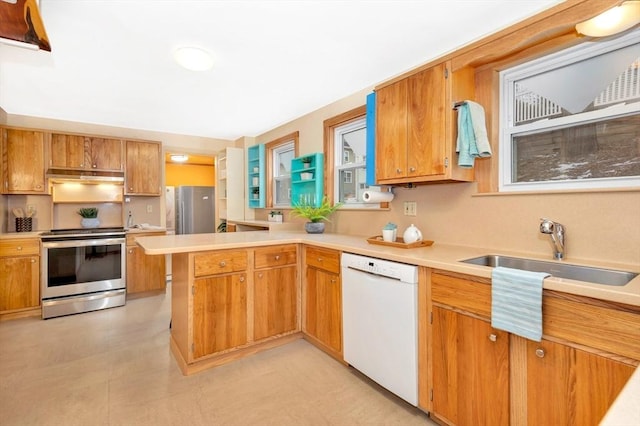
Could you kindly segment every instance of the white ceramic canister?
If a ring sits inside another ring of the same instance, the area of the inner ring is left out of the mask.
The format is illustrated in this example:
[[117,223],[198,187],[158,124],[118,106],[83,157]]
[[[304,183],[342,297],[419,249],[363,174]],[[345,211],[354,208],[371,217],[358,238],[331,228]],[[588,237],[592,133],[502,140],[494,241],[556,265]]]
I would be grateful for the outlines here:
[[412,224],[404,231],[403,238],[403,239],[406,244],[410,244],[417,241],[421,241],[422,239],[422,234],[420,230]]

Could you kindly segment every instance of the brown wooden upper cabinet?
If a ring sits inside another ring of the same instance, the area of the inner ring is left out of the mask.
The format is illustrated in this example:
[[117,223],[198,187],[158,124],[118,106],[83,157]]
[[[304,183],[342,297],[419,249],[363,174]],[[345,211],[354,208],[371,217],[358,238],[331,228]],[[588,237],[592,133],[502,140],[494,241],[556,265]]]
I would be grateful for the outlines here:
[[474,88],[474,73],[472,68],[464,68],[455,72],[451,72],[450,62],[444,62],[418,72],[407,77],[376,89],[376,181],[381,184],[391,184],[414,183],[434,181],[472,181],[474,176],[473,169],[465,169],[457,167],[457,159],[455,138],[457,125],[455,112],[452,107],[455,101],[473,98]]
[[126,140],[126,164],[125,187],[125,194],[130,195],[136,195],[157,196],[161,195],[161,144],[158,142],[134,141]]
[[58,169],[100,170],[103,171],[123,171],[123,141],[119,139],[114,139],[84,136],[80,135],[70,135],[53,133],[51,136],[50,147],[50,167]]
[[39,131],[3,128],[1,149],[2,155],[2,194],[43,194],[47,192],[45,181],[44,159],[45,155],[44,145],[45,134]]

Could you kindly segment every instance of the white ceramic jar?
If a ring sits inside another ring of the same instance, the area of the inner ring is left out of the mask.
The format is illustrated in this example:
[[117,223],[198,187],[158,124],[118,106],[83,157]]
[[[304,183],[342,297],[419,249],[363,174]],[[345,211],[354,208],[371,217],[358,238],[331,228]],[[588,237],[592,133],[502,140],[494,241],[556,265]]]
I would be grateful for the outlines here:
[[403,239],[406,244],[410,244],[417,241],[421,241],[422,239],[422,234],[420,230],[412,224],[404,231],[403,238]]

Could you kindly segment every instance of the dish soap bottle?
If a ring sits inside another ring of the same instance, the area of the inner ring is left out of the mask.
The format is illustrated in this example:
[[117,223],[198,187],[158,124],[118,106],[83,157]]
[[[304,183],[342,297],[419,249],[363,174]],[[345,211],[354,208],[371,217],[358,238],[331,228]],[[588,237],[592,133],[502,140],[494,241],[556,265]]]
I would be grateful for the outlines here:
[[132,229],[134,224],[133,221],[133,217],[131,211],[129,211],[127,221],[127,228],[131,229],[131,227]]

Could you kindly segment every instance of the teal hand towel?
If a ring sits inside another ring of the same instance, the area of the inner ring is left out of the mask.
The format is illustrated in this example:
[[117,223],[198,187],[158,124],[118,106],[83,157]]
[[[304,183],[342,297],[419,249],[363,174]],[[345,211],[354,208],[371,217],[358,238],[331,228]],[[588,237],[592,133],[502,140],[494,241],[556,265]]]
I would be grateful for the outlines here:
[[461,167],[473,167],[475,159],[478,154],[473,128],[473,124],[471,121],[471,117],[467,103],[464,103],[458,107],[458,130],[456,151],[459,153],[458,160],[458,165]]
[[475,158],[482,157],[490,157],[492,153],[486,130],[484,109],[481,105],[473,101],[467,100],[458,107],[458,132],[456,144],[456,152],[458,152],[458,165],[461,167],[474,167]]
[[541,341],[542,335],[542,296],[543,280],[551,274],[527,271],[502,267],[495,267],[492,273],[492,294],[491,323],[492,327],[510,332],[534,341]]
[[492,154],[491,147],[488,138],[485,121],[485,115],[484,108],[478,103],[471,101],[465,101],[468,107],[475,139],[476,148],[479,157],[490,157]]

